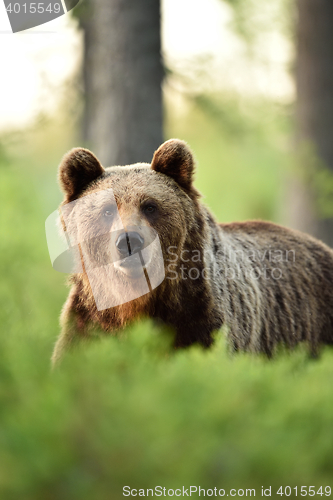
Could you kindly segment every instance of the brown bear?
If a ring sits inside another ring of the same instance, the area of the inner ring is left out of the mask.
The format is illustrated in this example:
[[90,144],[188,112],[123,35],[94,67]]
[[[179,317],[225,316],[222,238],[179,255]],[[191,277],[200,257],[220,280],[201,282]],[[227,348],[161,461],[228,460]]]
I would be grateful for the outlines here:
[[[61,207],[63,228],[72,234],[79,250],[80,269],[70,277],[72,287],[61,316],[62,331],[52,357],[54,364],[68,348],[82,338],[92,337],[96,328],[113,333],[135,319],[146,316],[158,319],[171,326],[175,333],[174,346],[183,347],[196,343],[209,347],[213,340],[212,333],[225,324],[231,349],[272,354],[280,342],[291,348],[301,341],[307,342],[314,356],[321,343],[333,343],[333,251],[324,244],[310,236],[269,222],[255,221],[218,224],[210,212],[200,201],[200,195],[193,185],[194,158],[186,143],[172,138],[161,145],[155,153],[151,164],[139,163],[133,165],[104,168],[94,154],[83,148],[73,149],[64,156],[59,168],[59,181],[65,196]],[[152,287],[147,275],[148,259],[153,269],[160,277]],[[156,236],[159,249],[148,250]],[[145,251],[151,254],[145,260],[142,256]],[[147,280],[142,286],[143,272]],[[130,256],[135,263],[126,263]]]

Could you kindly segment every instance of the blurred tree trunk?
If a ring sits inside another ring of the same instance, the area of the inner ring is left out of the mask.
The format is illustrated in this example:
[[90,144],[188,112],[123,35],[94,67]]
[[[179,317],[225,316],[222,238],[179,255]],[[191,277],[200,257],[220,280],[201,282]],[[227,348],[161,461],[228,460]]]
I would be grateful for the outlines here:
[[297,142],[300,153],[301,166],[305,173],[305,182],[295,180],[291,188],[293,202],[291,206],[291,224],[301,229],[312,233],[333,247],[333,218],[318,211],[318,200],[321,195],[320,188],[326,188],[316,183],[316,175],[319,175],[313,167],[316,162],[333,175],[333,0],[297,0],[298,12],[296,78],[298,98],[296,112]]
[[84,63],[83,73],[85,101],[83,128],[83,137],[86,145],[93,150],[105,166],[141,162],[150,162],[154,151],[163,142],[162,121],[162,89],[163,69],[161,59],[160,36],[160,6],[158,0],[90,0],[78,15],[84,34]]

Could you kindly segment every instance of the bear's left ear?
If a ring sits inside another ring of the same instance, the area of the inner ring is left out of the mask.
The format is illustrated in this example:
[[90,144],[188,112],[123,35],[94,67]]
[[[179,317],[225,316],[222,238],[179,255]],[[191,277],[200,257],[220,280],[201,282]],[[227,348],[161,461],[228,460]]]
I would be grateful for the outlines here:
[[162,144],[155,152],[153,158],[151,166],[152,169],[173,178],[179,185],[187,191],[190,192],[192,187],[192,179],[194,168],[194,159],[191,151],[185,142],[177,139],[170,139]]
[[87,149],[81,148],[75,148],[65,154],[59,167],[59,180],[60,186],[65,195],[65,202],[67,203],[77,198],[85,189],[92,182],[102,175],[105,171],[98,159],[92,152]]

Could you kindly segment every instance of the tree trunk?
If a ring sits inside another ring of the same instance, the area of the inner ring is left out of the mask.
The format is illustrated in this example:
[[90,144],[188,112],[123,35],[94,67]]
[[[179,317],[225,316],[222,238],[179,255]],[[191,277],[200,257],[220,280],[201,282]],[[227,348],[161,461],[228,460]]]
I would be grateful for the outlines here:
[[85,104],[83,126],[83,137],[86,145],[93,150],[105,166],[128,164],[138,162],[150,162],[154,151],[163,141],[162,118],[162,89],[163,69],[161,61],[160,36],[160,8],[158,0],[91,0],[89,7],[79,14],[81,26],[84,30],[84,63],[83,74],[85,97]]
[[[333,247],[333,217],[328,216],[328,209],[325,213],[319,209],[318,201],[322,196],[321,190],[328,188],[317,182],[320,172],[312,167],[316,164],[321,164],[320,169],[326,170],[325,179],[333,178],[333,0],[297,0],[298,12],[296,81],[298,97],[296,112],[297,142],[303,164],[301,166],[304,170],[308,169],[305,179],[306,190],[300,185],[294,189],[295,200],[298,204],[298,214],[291,215],[294,220],[294,225],[314,234]],[[326,198],[325,203],[330,203]]]

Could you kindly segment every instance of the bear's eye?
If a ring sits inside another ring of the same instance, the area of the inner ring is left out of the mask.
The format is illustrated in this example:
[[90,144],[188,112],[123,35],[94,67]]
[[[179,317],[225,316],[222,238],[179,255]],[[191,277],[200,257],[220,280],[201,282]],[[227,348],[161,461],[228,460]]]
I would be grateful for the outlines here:
[[146,205],[143,208],[144,212],[149,215],[154,213],[157,209],[157,208],[154,204],[150,203]]
[[112,217],[114,214],[114,208],[112,207],[106,207],[103,213],[104,216],[107,217]]

